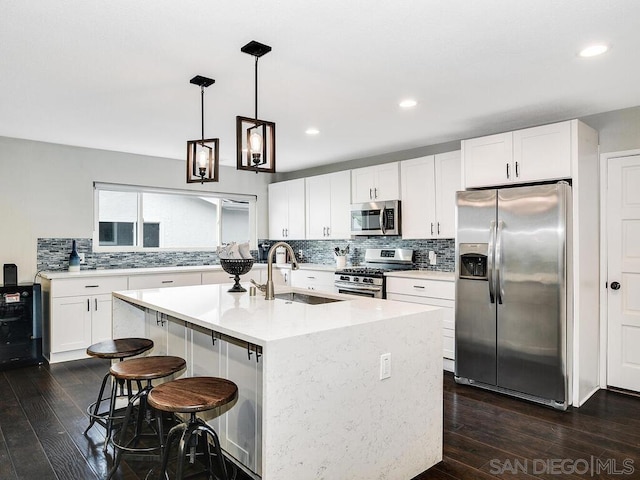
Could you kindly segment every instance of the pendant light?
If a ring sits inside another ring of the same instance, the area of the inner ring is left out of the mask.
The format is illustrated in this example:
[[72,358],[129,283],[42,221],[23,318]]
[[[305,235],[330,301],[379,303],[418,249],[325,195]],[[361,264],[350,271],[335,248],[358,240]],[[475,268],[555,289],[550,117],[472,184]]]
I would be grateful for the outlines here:
[[204,138],[204,89],[215,83],[215,80],[198,75],[190,79],[190,83],[200,86],[201,90],[201,139],[187,141],[187,166],[186,179],[187,183],[191,183],[218,182],[219,160],[219,138],[207,139]]
[[259,58],[272,50],[270,46],[262,44],[256,41],[251,41],[240,50],[255,57],[255,86],[254,91],[255,109],[253,118],[237,116],[236,121],[237,163],[237,169],[259,172],[275,173],[275,123],[258,119],[258,62]]

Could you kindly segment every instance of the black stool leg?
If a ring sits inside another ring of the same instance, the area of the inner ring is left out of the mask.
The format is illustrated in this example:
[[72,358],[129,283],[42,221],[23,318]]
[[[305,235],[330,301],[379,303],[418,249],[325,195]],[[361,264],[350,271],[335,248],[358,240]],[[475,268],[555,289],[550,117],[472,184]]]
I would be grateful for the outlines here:
[[181,439],[188,424],[182,423],[171,428],[167,437],[165,444],[165,449],[163,454],[163,458],[160,473],[160,479],[163,480],[167,477],[167,469],[171,448],[174,441]]
[[111,375],[110,375],[109,371],[103,378],[97,399],[94,405],[93,411],[91,413],[90,418],[90,422],[83,434],[86,435],[88,432],[96,422],[98,417],[98,413],[103,400],[103,396],[105,388],[107,381]]
[[103,452],[106,453],[108,449],[108,445],[111,438],[113,427],[113,418],[115,414],[115,409],[117,397],[117,391],[118,383],[115,378],[112,381],[112,387],[110,403],[109,411],[108,416],[106,420],[106,429],[105,440],[103,448]]

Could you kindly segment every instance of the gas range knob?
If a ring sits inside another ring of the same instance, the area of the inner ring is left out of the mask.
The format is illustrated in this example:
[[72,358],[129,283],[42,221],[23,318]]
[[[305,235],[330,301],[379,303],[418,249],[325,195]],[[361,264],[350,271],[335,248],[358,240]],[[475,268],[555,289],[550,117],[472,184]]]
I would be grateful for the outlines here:
[[349,276],[343,276],[345,275],[341,276],[338,278],[342,281],[349,281]]
[[353,280],[355,282],[359,282],[360,280],[360,278],[358,277],[354,277]]

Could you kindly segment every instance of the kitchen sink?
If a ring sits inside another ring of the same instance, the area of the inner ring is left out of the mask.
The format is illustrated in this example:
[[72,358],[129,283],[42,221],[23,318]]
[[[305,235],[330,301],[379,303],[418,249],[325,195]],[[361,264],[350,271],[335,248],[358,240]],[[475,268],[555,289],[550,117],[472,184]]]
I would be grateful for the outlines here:
[[289,292],[287,293],[283,293],[275,294],[275,298],[284,300],[290,302],[302,303],[312,305],[331,303],[336,302],[343,301],[343,299],[339,299],[315,295],[311,295],[303,293],[293,292]]

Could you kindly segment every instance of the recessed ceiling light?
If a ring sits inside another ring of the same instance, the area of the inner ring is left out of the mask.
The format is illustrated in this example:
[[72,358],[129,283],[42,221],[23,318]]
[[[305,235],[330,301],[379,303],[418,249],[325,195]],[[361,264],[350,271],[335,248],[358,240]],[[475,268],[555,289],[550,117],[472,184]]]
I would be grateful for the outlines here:
[[586,48],[580,51],[579,55],[582,57],[591,57],[603,54],[608,50],[608,46],[603,44],[599,44],[597,45],[593,45]]
[[311,127],[313,128],[309,128],[304,132],[308,135],[317,135],[321,132],[316,128],[315,128]]
[[417,101],[412,99],[405,99],[400,102],[399,105],[402,108],[411,108],[416,106],[417,105]]

